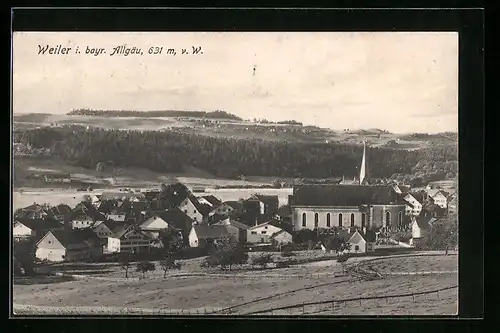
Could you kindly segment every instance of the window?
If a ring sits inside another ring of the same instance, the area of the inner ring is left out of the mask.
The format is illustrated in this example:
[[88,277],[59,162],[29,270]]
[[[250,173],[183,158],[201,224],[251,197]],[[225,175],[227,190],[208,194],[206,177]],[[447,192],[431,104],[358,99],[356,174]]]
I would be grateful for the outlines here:
[[398,225],[401,227],[403,223],[402,211],[401,213],[401,210],[398,214]]
[[389,210],[387,213],[386,211],[386,222],[385,220],[386,227],[389,227],[390,226],[391,218]]
[[52,240],[51,242],[49,239],[48,244],[52,244]]
[[362,219],[361,223],[361,227],[364,228],[366,223],[366,213],[362,213],[361,218]]
[[184,213],[188,213],[188,210],[186,209],[185,208]]
[[266,234],[267,232],[266,231],[262,231],[261,234]]
[[268,229],[268,226],[265,226],[265,229]]
[[302,227],[306,227],[306,213],[303,213],[302,216]]
[[198,212],[195,210],[193,210],[193,213],[196,214]]
[[358,251],[359,249],[359,245],[356,245],[355,247],[355,251]]
[[327,217],[326,226],[329,227],[330,227],[330,213],[327,213]]
[[253,235],[257,234],[257,232],[255,231],[251,231],[252,236]]
[[314,227],[316,228],[318,227],[318,223],[319,219],[318,213],[315,213],[314,220]]
[[338,223],[339,227],[342,227],[342,220],[343,218],[342,213],[339,213],[338,218]]
[[354,227],[355,225],[355,217],[354,213],[351,213],[350,219],[351,221],[351,227]]

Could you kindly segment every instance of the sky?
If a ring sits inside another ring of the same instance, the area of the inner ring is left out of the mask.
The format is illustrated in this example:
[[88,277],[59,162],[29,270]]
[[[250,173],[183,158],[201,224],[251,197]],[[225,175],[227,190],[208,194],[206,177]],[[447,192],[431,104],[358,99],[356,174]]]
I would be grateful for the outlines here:
[[[105,110],[198,110],[203,111],[224,110],[246,119],[263,118],[273,121],[296,120],[306,124],[335,129],[381,128],[396,133],[419,132],[429,133],[458,130],[458,34],[453,32],[188,32],[132,33],[128,32],[15,32],[13,38],[13,114],[40,113],[64,114],[74,109],[83,108]],[[114,47],[125,45],[142,49],[143,55],[110,55]],[[39,46],[72,47],[69,54],[39,54]],[[87,48],[105,48],[106,53],[97,56],[84,53]],[[163,47],[163,55],[148,55],[148,49],[153,46]],[[193,46],[200,47],[203,54],[180,54],[183,48],[190,52]],[[176,48],[176,56],[165,54],[168,48]],[[78,45],[80,54],[73,53]]]

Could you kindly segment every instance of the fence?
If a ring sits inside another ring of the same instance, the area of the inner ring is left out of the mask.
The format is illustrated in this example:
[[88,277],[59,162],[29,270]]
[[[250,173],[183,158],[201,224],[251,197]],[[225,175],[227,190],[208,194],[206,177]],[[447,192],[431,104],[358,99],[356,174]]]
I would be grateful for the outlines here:
[[285,306],[278,307],[247,313],[247,315],[251,315],[262,314],[282,310],[293,309],[298,308],[302,308],[302,313],[305,314],[305,307],[315,305],[331,304],[333,310],[335,308],[335,304],[342,304],[346,305],[348,301],[349,302],[358,302],[361,304],[362,301],[384,299],[387,303],[388,299],[408,297],[412,297],[415,302],[415,296],[427,294],[436,294],[438,300],[440,297],[439,292],[453,289],[458,288],[458,284],[454,286],[448,287],[434,290],[414,293],[399,294],[391,295],[377,296],[367,297],[363,297],[344,299],[335,299],[324,301],[316,302],[312,302],[302,303]]

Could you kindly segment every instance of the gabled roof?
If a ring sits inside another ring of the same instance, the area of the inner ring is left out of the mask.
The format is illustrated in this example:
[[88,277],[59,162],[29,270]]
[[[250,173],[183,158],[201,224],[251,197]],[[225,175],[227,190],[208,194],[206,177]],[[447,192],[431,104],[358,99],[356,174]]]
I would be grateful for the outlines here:
[[220,214],[216,213],[209,217],[208,222],[208,223],[213,224],[215,224],[221,221],[223,221],[229,218],[227,215],[223,214]]
[[260,224],[249,227],[248,230],[251,230],[259,228],[266,225],[270,225],[274,226],[278,228],[281,228],[277,226],[276,226],[271,223],[271,221],[266,221],[268,222],[260,223]]
[[266,205],[278,205],[279,201],[279,199],[277,195],[270,195],[254,194],[253,196],[248,199],[248,200],[252,200],[256,199],[262,202]]
[[205,204],[201,204],[196,197],[197,196],[191,195],[189,195],[188,198],[193,204],[199,213],[203,215],[204,216],[208,215],[212,209],[213,208],[209,205]]
[[[429,228],[429,220],[423,216],[417,216],[416,218],[415,216],[412,223],[415,223],[415,221],[420,229],[425,229]],[[434,218],[433,220],[435,220]]]
[[352,232],[350,233],[345,230],[340,230],[337,235],[341,241],[348,242],[354,233],[355,232]]
[[192,219],[178,208],[169,209],[169,210],[154,212],[153,216],[155,215],[161,218],[165,221],[171,226],[175,228],[183,230],[187,230],[191,228],[193,221]]
[[292,206],[357,206],[371,204],[395,204],[400,202],[398,195],[391,186],[370,186],[358,185],[354,186],[338,185],[301,185],[293,188]]
[[280,235],[286,233],[291,234],[285,230],[281,229],[282,230],[278,231],[271,235],[271,238],[275,238]]
[[433,198],[435,196],[439,193],[443,194],[444,195],[443,191],[440,189],[429,189],[428,191],[427,189],[427,194],[431,197]]
[[207,226],[209,225],[194,225],[193,228],[197,235],[198,239],[213,239],[225,237],[229,236],[229,232],[227,230],[225,226],[219,225]]
[[236,209],[240,208],[240,203],[237,201],[225,201],[221,204],[225,204],[231,207],[231,208]]
[[98,211],[104,214],[110,213],[114,208],[116,204],[116,201],[114,200],[110,200],[106,199],[108,200],[101,200],[98,205],[97,208]]
[[50,214],[54,216],[60,215],[64,215],[65,216],[70,214],[72,210],[70,206],[63,204],[61,204],[50,208],[48,212]]
[[47,232],[47,233],[37,244],[37,245],[45,238],[48,233],[52,233],[56,239],[60,242],[62,246],[69,250],[73,250],[84,249],[89,248],[89,245],[82,241],[79,236],[75,237],[75,233],[67,231],[61,230],[52,230]]
[[109,237],[118,239],[122,238],[125,234],[134,229],[134,225],[130,224],[124,224],[117,226],[113,231],[112,229],[112,233]]
[[417,192],[411,192],[406,194],[409,195],[410,195],[415,199],[421,204],[423,204],[425,200],[424,193],[423,193],[419,191]]
[[216,207],[220,205],[223,202],[216,197],[212,195],[208,195],[206,196],[202,196],[202,198],[206,200],[210,203],[212,207]]
[[408,201],[406,200],[404,200],[406,205],[407,205],[412,208],[414,208],[414,205]]
[[22,224],[32,230],[39,231],[62,228],[62,224],[57,221],[53,219],[39,219],[21,218],[17,218],[13,221],[17,222],[16,221]]
[[[212,224],[213,225],[226,225],[228,224],[233,226],[239,229],[246,230],[250,229],[250,226],[236,220],[225,217],[227,218],[223,220]],[[229,219],[229,223],[226,223],[226,220]]]
[[142,192],[147,200],[151,201],[152,200],[157,198],[160,193],[160,191],[145,191],[147,192]]
[[109,219],[99,224],[92,228],[94,229],[100,225],[103,224],[111,231],[115,230],[118,226],[118,224],[114,221]]

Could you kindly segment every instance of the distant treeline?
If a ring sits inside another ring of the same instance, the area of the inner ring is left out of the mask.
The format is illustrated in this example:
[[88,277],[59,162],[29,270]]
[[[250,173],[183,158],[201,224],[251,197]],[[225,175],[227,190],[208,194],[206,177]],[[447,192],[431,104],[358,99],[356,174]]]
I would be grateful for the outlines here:
[[442,133],[433,134],[421,133],[415,133],[402,136],[399,137],[400,139],[405,140],[426,140],[445,139],[458,140],[458,133],[454,132],[444,132]]
[[[112,161],[115,165],[123,167],[140,167],[160,172],[181,172],[186,164],[209,172],[219,177],[238,178],[242,176],[260,176],[322,178],[349,176],[357,176],[362,154],[362,146],[344,143],[295,143],[213,137],[188,133],[168,131],[164,132],[109,130],[71,125],[60,128],[42,128],[15,132],[14,137],[15,142],[29,143],[36,148],[49,148],[53,153],[69,163],[88,168],[95,168],[97,163],[103,161]],[[444,161],[457,161],[457,146],[450,147],[436,147],[413,151],[395,150],[384,148],[367,148],[367,154],[369,173],[372,177],[385,178],[397,173],[408,174],[413,172],[420,161],[432,161],[435,166]]]
[[165,110],[147,111],[118,110],[102,110],[80,109],[70,111],[67,115],[81,115],[86,116],[109,117],[179,117],[202,118],[222,119],[237,120],[243,120],[239,117],[227,112],[218,110],[210,112],[202,111]]

